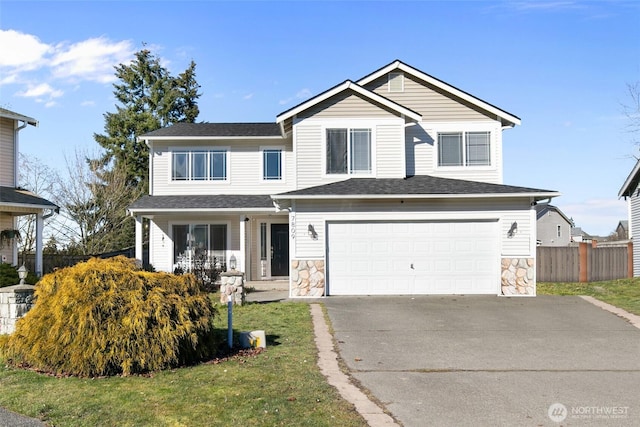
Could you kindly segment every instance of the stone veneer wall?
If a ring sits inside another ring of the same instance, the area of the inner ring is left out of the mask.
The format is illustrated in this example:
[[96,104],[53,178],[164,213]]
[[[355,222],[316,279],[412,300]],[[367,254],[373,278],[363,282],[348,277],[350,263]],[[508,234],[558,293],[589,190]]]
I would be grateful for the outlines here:
[[292,284],[291,297],[320,297],[325,295],[325,267],[324,260],[292,260],[291,269],[291,282]]
[[244,273],[232,270],[228,272],[224,272],[220,274],[220,301],[223,305],[228,303],[228,297],[231,296],[232,302],[236,305],[243,305],[245,302],[246,294]]
[[32,307],[35,302],[34,297],[34,285],[17,285],[0,288],[0,334],[10,334],[14,332],[17,320],[26,314]]
[[509,296],[527,295],[532,296],[536,295],[535,276],[535,262],[533,258],[503,258],[501,262],[501,285],[502,295]]

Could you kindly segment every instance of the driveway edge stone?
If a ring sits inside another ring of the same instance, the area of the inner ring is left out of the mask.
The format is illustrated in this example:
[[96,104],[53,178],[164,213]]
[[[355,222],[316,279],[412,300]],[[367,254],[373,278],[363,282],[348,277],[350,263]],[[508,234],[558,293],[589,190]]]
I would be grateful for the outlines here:
[[361,390],[351,383],[348,377],[340,370],[336,352],[334,348],[332,335],[330,334],[328,326],[325,320],[323,311],[319,304],[314,303],[310,305],[315,335],[315,342],[318,349],[318,365],[323,375],[327,378],[327,382],[338,390],[342,397],[354,405],[356,409],[363,417],[371,427],[400,426],[377,405],[368,398]]
[[590,296],[581,296],[579,297],[603,309],[619,316],[623,318],[632,324],[636,328],[640,329],[640,316],[630,313],[618,307],[599,300]]

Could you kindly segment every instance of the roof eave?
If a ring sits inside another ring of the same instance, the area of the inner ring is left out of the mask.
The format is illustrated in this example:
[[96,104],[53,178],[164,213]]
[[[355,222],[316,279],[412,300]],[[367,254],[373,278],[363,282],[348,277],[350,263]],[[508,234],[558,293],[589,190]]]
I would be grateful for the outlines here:
[[410,66],[398,60],[395,60],[389,64],[357,81],[357,84],[364,85],[382,76],[395,69],[399,69],[433,85],[489,112],[506,121],[512,125],[510,127],[521,124],[521,119],[518,117],[488,103],[443,81]]
[[268,212],[272,213],[275,208],[271,207],[266,207],[260,208],[256,207],[254,208],[128,208],[127,211],[132,215],[140,214],[145,215],[180,213],[220,213],[229,212],[233,213],[252,212]]
[[628,176],[620,190],[617,197],[627,197],[631,196],[638,184],[638,181],[640,181],[640,176],[638,176],[640,172],[640,161],[639,159],[631,172]]
[[4,111],[0,111],[0,117],[6,118],[14,120],[22,121],[32,126],[37,127],[39,126],[39,121],[33,118],[26,116],[7,110],[2,110]]
[[149,137],[144,135],[137,138],[138,142],[149,141],[164,141],[179,140],[184,141],[221,140],[278,140],[285,139],[282,135],[264,136],[165,136]]
[[481,193],[459,194],[347,194],[301,195],[289,195],[283,194],[270,196],[275,200],[284,199],[309,200],[332,199],[429,199],[451,199],[462,198],[466,199],[475,198],[533,198],[536,200],[550,199],[562,195],[558,192],[527,192],[523,193]]
[[419,113],[398,104],[382,96],[370,91],[351,81],[348,80],[304,102],[293,108],[282,113],[276,117],[276,123],[282,123],[286,120],[294,117],[298,114],[346,90],[352,90],[369,99],[395,111],[401,115],[409,118],[415,121],[421,121],[422,117]]
[[51,204],[37,204],[29,203],[7,202],[0,202],[0,208],[5,207],[19,208],[26,209],[49,210],[55,210],[60,208],[57,205]]

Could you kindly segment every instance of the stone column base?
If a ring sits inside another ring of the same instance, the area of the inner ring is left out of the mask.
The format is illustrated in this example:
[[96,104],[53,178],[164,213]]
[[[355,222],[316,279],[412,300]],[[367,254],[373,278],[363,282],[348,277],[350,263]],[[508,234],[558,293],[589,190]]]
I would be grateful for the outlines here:
[[232,302],[236,305],[242,305],[245,303],[246,295],[244,273],[234,270],[221,273],[220,276],[221,283],[220,288],[220,302],[227,305],[229,296],[232,298]]
[[536,296],[535,270],[535,260],[532,258],[502,258],[501,265],[501,294],[507,296]]

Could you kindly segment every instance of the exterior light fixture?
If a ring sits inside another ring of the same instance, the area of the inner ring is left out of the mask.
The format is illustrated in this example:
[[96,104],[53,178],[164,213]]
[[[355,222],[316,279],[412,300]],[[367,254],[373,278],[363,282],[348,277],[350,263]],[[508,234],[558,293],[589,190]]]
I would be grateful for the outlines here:
[[511,226],[508,232],[507,231],[507,236],[508,238],[512,238],[517,232],[518,228],[518,226],[517,222],[514,221],[511,225]]
[[308,228],[308,233],[310,237],[314,240],[316,240],[318,236],[317,232],[315,230],[313,225],[309,223]]
[[24,264],[17,270],[20,281],[20,285],[24,285],[25,283],[25,279],[27,278],[28,272],[28,271],[24,265]]
[[237,262],[237,260],[234,254],[232,254],[229,260],[229,266],[231,270],[236,270]]

